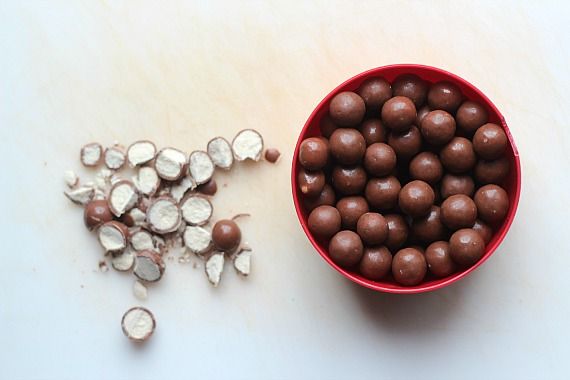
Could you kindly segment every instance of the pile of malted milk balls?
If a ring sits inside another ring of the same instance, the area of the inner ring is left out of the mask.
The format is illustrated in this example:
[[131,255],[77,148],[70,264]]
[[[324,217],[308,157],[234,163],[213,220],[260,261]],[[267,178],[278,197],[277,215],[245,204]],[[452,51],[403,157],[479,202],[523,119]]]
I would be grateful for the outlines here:
[[506,191],[501,187],[511,167],[506,156],[508,140],[504,130],[494,123],[488,123],[488,112],[484,105],[466,99],[455,84],[445,81],[430,84],[414,75],[406,74],[395,79],[392,84],[380,77],[369,78],[354,92],[340,92],[330,101],[329,113],[320,120],[321,136],[306,138],[300,146],[298,160],[302,167],[298,174],[298,184],[308,215],[308,228],[317,240],[327,244],[330,257],[339,266],[356,271],[369,280],[390,280],[390,273],[396,282],[406,287],[422,283],[429,271],[434,277],[445,277],[474,264],[482,257],[495,229],[502,223],[509,209],[509,201]]

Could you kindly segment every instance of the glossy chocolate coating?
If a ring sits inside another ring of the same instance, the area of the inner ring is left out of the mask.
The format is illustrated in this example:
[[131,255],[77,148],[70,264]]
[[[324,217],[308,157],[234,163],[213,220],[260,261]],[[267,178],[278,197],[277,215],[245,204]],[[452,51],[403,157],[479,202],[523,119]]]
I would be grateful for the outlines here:
[[412,217],[420,217],[426,215],[430,210],[435,198],[435,194],[432,188],[426,182],[418,180],[414,180],[405,185],[401,190],[399,194],[398,204],[403,212]]
[[429,106],[426,105],[422,107],[417,111],[417,115],[415,125],[420,126],[423,119],[431,110],[429,107]]
[[450,275],[456,271],[457,266],[451,258],[449,247],[449,243],[445,241],[436,241],[428,246],[424,253],[428,268],[432,274],[438,277],[445,277]]
[[329,114],[327,112],[322,118],[320,122],[320,129],[322,136],[328,139],[332,134],[338,127],[333,121]]
[[331,155],[342,165],[353,165],[358,163],[362,158],[366,149],[366,143],[362,134],[355,129],[349,128],[338,128],[332,134],[329,141],[329,147]]
[[413,102],[409,98],[401,96],[397,96],[390,99],[384,103],[381,113],[383,124],[395,132],[403,132],[409,129],[411,125],[415,122],[417,114],[416,113],[416,109]]
[[332,182],[336,191],[344,195],[354,195],[362,192],[367,182],[367,172],[360,166],[347,167],[337,166],[332,170]]
[[414,156],[421,150],[422,144],[422,138],[420,130],[416,126],[412,125],[408,131],[401,133],[390,133],[388,137],[388,143],[394,150],[398,158],[404,160],[408,159]]
[[486,160],[493,160],[499,158],[505,152],[508,142],[507,137],[503,129],[497,125],[492,123],[488,123],[478,128],[473,137],[473,148],[479,157]]
[[390,174],[396,166],[397,159],[394,149],[387,144],[383,143],[376,143],[369,146],[366,150],[364,157],[363,164],[367,172],[372,176],[381,177]]
[[411,178],[424,181],[432,185],[436,184],[441,178],[443,174],[443,167],[437,155],[431,152],[421,152],[412,159],[409,166],[409,171]]
[[333,236],[329,244],[329,255],[336,264],[342,267],[348,268],[358,264],[362,257],[364,248],[360,237],[355,232],[346,230],[339,232]]
[[484,241],[486,245],[490,242],[493,236],[493,232],[492,228],[479,219],[477,219],[474,224],[472,228],[474,230],[480,234]]
[[301,144],[299,150],[299,161],[303,167],[309,170],[320,170],[327,164],[329,153],[329,148],[325,139],[316,137],[312,137],[304,140]]
[[427,270],[427,264],[424,255],[418,250],[414,248],[406,248],[397,252],[392,261],[392,273],[397,283],[406,286],[413,286],[419,284],[425,277]]
[[378,245],[384,243],[388,234],[388,226],[385,219],[380,213],[369,212],[362,215],[357,222],[357,232],[366,246],[367,245]]
[[462,102],[462,94],[458,86],[448,81],[442,81],[432,85],[428,93],[428,103],[431,108],[435,110],[443,110],[453,114],[458,108]]
[[442,204],[441,207],[441,218],[446,227],[452,230],[456,230],[463,228],[472,227],[477,217],[477,208],[474,201],[468,196],[461,194],[449,196]]
[[470,228],[465,229],[461,229],[455,232],[451,237],[449,243],[449,252],[452,259],[456,264],[462,267],[468,267],[474,264],[483,256],[485,249],[485,242],[479,233]]
[[345,91],[334,96],[329,105],[329,113],[333,122],[339,126],[348,127],[352,127],[358,125],[362,120],[366,111],[364,100],[357,94],[353,92]]
[[408,225],[402,215],[398,214],[389,214],[384,216],[388,226],[388,235],[386,240],[384,244],[393,252],[399,249],[406,241],[408,237],[409,233],[409,229]]
[[375,143],[382,143],[387,141],[387,132],[380,119],[371,118],[363,121],[359,129],[361,133],[365,140],[367,147]]
[[393,176],[387,176],[389,177],[377,178],[373,178],[368,181],[365,188],[365,195],[366,199],[372,208],[382,210],[389,210],[396,206],[398,199],[398,197],[401,187],[399,180]]
[[332,206],[324,205],[316,208],[309,214],[307,225],[309,229],[316,237],[321,238],[328,239],[341,230],[341,216],[337,209]]
[[382,106],[386,101],[392,97],[392,90],[391,86],[384,78],[378,77],[372,77],[363,82],[356,92],[364,100],[367,110],[375,113],[379,113]]
[[476,130],[488,121],[488,114],[486,109],[480,104],[476,102],[472,101],[464,101],[461,105],[457,111],[456,116],[456,122],[458,127],[469,134],[473,134]]
[[360,196],[350,196],[342,198],[338,201],[336,207],[340,213],[341,217],[342,226],[347,229],[355,230],[357,225],[358,219],[364,214],[370,210],[368,204],[364,198]]
[[360,272],[362,276],[370,280],[377,281],[382,279],[390,272],[392,261],[392,256],[389,250],[383,246],[378,247],[369,247],[365,248],[359,267]]
[[315,171],[309,171],[302,168],[299,170],[298,177],[298,182],[301,193],[309,197],[317,196],[322,190],[325,184],[325,176],[323,170]]
[[425,103],[427,95],[428,90],[428,86],[426,82],[417,76],[413,74],[404,74],[397,77],[394,81],[392,85],[393,92],[394,96],[403,96],[407,97],[412,100],[416,108],[420,107]]
[[442,179],[441,184],[441,189],[440,193],[443,200],[450,196],[458,194],[463,194],[472,197],[475,189],[475,185],[473,180],[471,176],[463,175],[445,174]]
[[108,204],[107,200],[93,200],[86,204],[84,211],[84,223],[86,227],[90,230],[92,230],[107,222],[113,220],[113,215]]
[[216,180],[212,178],[207,182],[198,186],[197,191],[203,194],[212,196],[216,194],[217,192],[217,185]]
[[212,229],[212,240],[216,249],[224,252],[231,251],[238,247],[241,241],[241,231],[237,224],[232,220],[221,220],[216,223]]
[[334,190],[331,185],[325,184],[322,190],[317,196],[313,197],[304,197],[304,203],[305,207],[308,211],[312,211],[315,208],[322,205],[327,205],[334,206],[336,202],[336,195]]
[[440,152],[440,158],[443,165],[448,171],[457,174],[464,173],[473,168],[477,160],[471,141],[463,137],[454,137],[451,141],[442,148]]
[[510,164],[507,158],[503,157],[495,160],[489,161],[483,160],[479,160],[475,166],[474,173],[476,179],[479,183],[484,184],[501,184],[508,174],[510,169]]
[[428,113],[422,120],[420,129],[423,137],[429,144],[436,145],[443,145],[450,141],[454,136],[456,129],[455,121],[452,115],[445,111],[439,110],[435,110]]
[[448,232],[441,219],[441,210],[439,206],[432,206],[428,214],[422,217],[413,220],[411,229],[414,238],[424,243],[430,243],[439,240],[444,240]]
[[505,190],[499,186],[493,184],[489,184],[482,187],[476,191],[474,198],[475,203],[477,207],[479,218],[485,222],[493,225],[503,221],[509,209],[509,199]]

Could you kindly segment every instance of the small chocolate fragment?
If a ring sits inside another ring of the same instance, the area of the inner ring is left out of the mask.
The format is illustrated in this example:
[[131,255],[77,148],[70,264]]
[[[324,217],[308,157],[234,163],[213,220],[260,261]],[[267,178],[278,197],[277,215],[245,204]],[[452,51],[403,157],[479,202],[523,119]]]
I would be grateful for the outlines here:
[[300,191],[305,195],[310,197],[318,195],[322,190],[325,184],[325,176],[323,171],[310,171],[303,169],[301,169],[298,174],[298,180]]
[[484,184],[501,184],[508,174],[510,169],[510,164],[507,158],[503,157],[495,160],[489,161],[483,160],[479,160],[475,166],[474,173],[476,179],[479,183]]
[[441,185],[441,196],[443,200],[453,195],[459,194],[463,194],[472,197],[475,189],[475,185],[472,177],[465,175],[459,175],[447,174],[442,178]]
[[484,241],[486,245],[490,242],[493,236],[493,229],[483,222],[481,220],[477,219],[474,224],[472,228],[474,230],[480,234]]
[[334,262],[338,265],[345,268],[354,266],[354,265],[358,264],[362,257],[364,248],[360,237],[355,232],[346,230],[339,232],[333,236],[329,244],[329,255]]
[[224,252],[232,251],[236,249],[239,245],[241,241],[241,231],[238,225],[232,220],[218,220],[212,229],[212,240],[217,250]]
[[308,211],[312,211],[315,208],[322,205],[327,205],[334,206],[336,202],[336,195],[331,185],[325,184],[321,192],[315,197],[305,197],[304,202],[305,207]]
[[396,205],[398,200],[398,196],[401,189],[400,183],[396,177],[392,176],[381,178],[373,178],[368,181],[365,188],[365,195],[366,199],[372,208],[382,210],[388,210],[394,208]]
[[355,126],[361,122],[364,116],[366,109],[364,101],[359,95],[353,92],[345,91],[334,96],[329,105],[329,111],[332,121],[339,126],[350,127]]
[[418,240],[424,243],[430,243],[439,240],[444,240],[448,232],[441,219],[441,210],[439,206],[432,206],[428,214],[420,218],[414,219],[411,226],[413,237]]
[[367,109],[375,113],[379,113],[382,106],[386,101],[392,97],[392,89],[389,83],[384,78],[378,77],[372,77],[363,82],[356,92],[363,99]]
[[400,191],[398,201],[400,208],[403,212],[412,217],[420,217],[426,215],[430,210],[435,198],[435,194],[432,188],[426,182],[418,180],[414,180],[405,185]]
[[395,152],[392,147],[384,143],[376,143],[369,146],[366,150],[363,162],[364,166],[370,175],[380,177],[390,174],[393,170],[395,168],[397,159]]
[[468,267],[474,264],[483,256],[485,249],[485,242],[479,233],[470,228],[462,229],[455,232],[451,237],[449,243],[449,252],[452,259],[455,263],[462,267]]
[[340,214],[343,227],[347,229],[356,229],[357,224],[358,220],[361,216],[369,211],[369,207],[368,204],[364,198],[360,196],[351,196],[340,199],[337,203],[336,207]]
[[408,225],[403,217],[399,214],[389,214],[384,216],[388,226],[388,235],[386,240],[384,244],[393,252],[400,248],[406,241],[408,237],[409,233]]
[[441,178],[443,174],[443,167],[437,155],[428,151],[417,154],[411,161],[409,167],[409,171],[411,178],[424,181],[432,185],[436,184]]
[[324,205],[316,208],[309,214],[307,225],[310,231],[318,238],[328,239],[341,230],[341,218],[340,214],[336,208],[331,206]]
[[417,111],[417,115],[415,124],[419,126],[421,126],[421,123],[424,118],[431,110],[429,107],[429,106],[426,105],[422,107]]
[[445,241],[436,241],[428,246],[425,252],[425,258],[430,272],[437,277],[445,277],[450,275],[456,271],[457,267],[455,263],[451,258],[449,247],[449,243]]
[[332,182],[335,190],[344,195],[354,195],[362,192],[367,182],[367,172],[360,166],[348,167],[336,166],[332,172]]
[[435,110],[430,112],[423,118],[420,126],[421,134],[428,143],[434,145],[443,145],[450,141],[454,136],[456,129],[455,121],[452,115],[445,111],[441,110]]
[[389,250],[385,246],[379,247],[369,247],[365,248],[359,267],[360,273],[366,278],[370,280],[377,281],[382,279],[390,272],[392,261],[392,256]]
[[497,125],[492,123],[488,123],[478,128],[473,137],[473,147],[478,156],[486,160],[493,160],[499,158],[505,151],[508,142],[507,137],[503,129]]
[[93,200],[86,204],[84,211],[84,222],[86,227],[90,230],[92,230],[107,222],[113,221],[113,215],[108,204],[107,200]]
[[265,160],[271,163],[276,163],[280,157],[281,155],[280,151],[278,149],[274,148],[267,148],[265,152]]
[[333,121],[330,116],[331,115],[327,113],[327,114],[323,116],[320,122],[320,129],[322,136],[328,139],[332,134],[338,127]]
[[457,126],[461,129],[470,134],[472,134],[480,127],[487,122],[488,118],[488,114],[486,109],[480,104],[476,102],[472,101],[465,101],[458,109],[456,114],[456,118]]
[[471,169],[476,163],[477,159],[471,141],[462,137],[454,137],[450,142],[441,149],[440,154],[441,161],[444,167],[449,171],[456,174],[465,172]]
[[427,265],[423,254],[418,250],[414,248],[406,248],[397,252],[392,261],[392,273],[397,283],[406,286],[413,286],[419,284],[425,277],[427,270]]
[[408,159],[416,155],[420,151],[422,144],[422,138],[420,130],[416,126],[412,125],[408,131],[401,133],[390,133],[388,137],[388,143],[394,150],[398,158],[404,160]]
[[216,194],[217,192],[217,185],[216,181],[212,178],[207,182],[197,187],[197,191],[203,194],[212,196]]
[[382,244],[386,240],[388,232],[388,226],[384,217],[378,213],[368,212],[360,216],[357,223],[357,232],[358,234],[366,245],[375,245]]
[[396,132],[403,132],[407,131],[415,120],[417,115],[416,113],[416,109],[413,102],[409,98],[401,96],[397,96],[390,99],[383,104],[381,114],[383,123],[385,126]]
[[450,113],[455,113],[462,101],[462,94],[457,85],[447,81],[442,81],[432,85],[428,93],[428,103],[431,108],[435,110],[443,110]]
[[366,143],[363,136],[356,129],[348,128],[339,128],[334,131],[329,140],[329,146],[331,155],[342,165],[352,165],[358,163],[362,158],[366,149]]
[[393,91],[394,96],[403,96],[407,97],[412,100],[416,108],[421,107],[425,102],[427,95],[428,90],[428,86],[426,82],[417,76],[413,74],[404,74],[397,77],[394,81],[392,85]]
[[446,226],[452,230],[456,230],[473,226],[474,223],[477,217],[477,208],[474,201],[468,196],[461,194],[449,196],[442,204],[441,207],[441,219]]
[[324,139],[316,137],[312,137],[304,140],[301,144],[299,150],[299,161],[303,167],[309,170],[320,170],[327,164],[329,152],[329,148],[328,145]]
[[359,129],[365,140],[367,147],[375,143],[382,143],[387,141],[387,133],[386,129],[382,123],[380,119],[371,118],[364,120]]
[[494,225],[504,220],[505,217],[509,209],[509,199],[505,190],[499,186],[492,184],[484,186],[477,190],[474,197],[475,204],[476,204],[479,216],[484,222]]

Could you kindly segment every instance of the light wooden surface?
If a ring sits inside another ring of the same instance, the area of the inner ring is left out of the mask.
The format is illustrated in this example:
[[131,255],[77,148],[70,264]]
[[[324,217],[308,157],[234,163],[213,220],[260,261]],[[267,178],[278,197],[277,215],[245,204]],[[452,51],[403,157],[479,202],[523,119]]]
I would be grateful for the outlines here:
[[[0,144],[3,160],[1,237],[3,262],[0,268],[0,379],[225,378],[345,379],[354,377],[413,379],[566,378],[570,369],[568,359],[569,279],[570,260],[568,238],[570,143],[569,9],[566,2],[498,1],[211,2],[101,1],[3,1],[0,5]],[[523,189],[517,218],[502,246],[486,264],[459,284],[427,295],[389,296],[359,288],[340,277],[314,252],[298,225],[290,197],[289,174],[292,150],[303,123],[321,98],[340,82],[370,67],[407,62],[428,64],[454,72],[481,88],[504,113],[517,143],[523,166]],[[242,224],[246,241],[255,249],[253,275],[244,282],[228,267],[219,289],[211,289],[201,270],[169,261],[165,280],[152,288],[146,305],[155,312],[159,328],[145,347],[135,347],[122,336],[119,323],[123,311],[137,303],[132,294],[132,277],[95,271],[101,253],[94,237],[82,227],[81,210],[62,197],[64,169],[81,169],[77,159],[79,147],[89,141],[129,143],[142,137],[189,151],[204,147],[209,138],[219,134],[231,138],[239,129],[252,127],[261,131],[268,146],[278,147],[284,155],[276,167],[266,163],[240,166],[228,176],[218,175],[219,183],[227,183],[214,200],[217,218],[247,211],[253,216]]]

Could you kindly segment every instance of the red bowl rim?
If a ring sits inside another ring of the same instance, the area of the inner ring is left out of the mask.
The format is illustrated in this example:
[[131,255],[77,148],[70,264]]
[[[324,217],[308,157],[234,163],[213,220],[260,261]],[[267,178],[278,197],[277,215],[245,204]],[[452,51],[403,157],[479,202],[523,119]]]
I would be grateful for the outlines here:
[[[392,64],[367,70],[348,79],[336,87],[323,98],[313,110],[303,127],[299,135],[292,160],[291,173],[291,187],[296,214],[303,229],[310,242],[324,260],[346,278],[362,286],[377,291],[398,294],[414,294],[432,291],[448,286],[465,277],[483,264],[495,251],[504,239],[514,219],[518,206],[521,189],[521,168],[519,154],[512,135],[502,114],[491,100],[481,91],[471,83],[455,74],[432,66],[416,64]],[[381,75],[379,71],[393,68],[410,70],[412,74],[416,69],[433,71],[446,76],[468,87],[486,101],[487,105],[499,116],[500,122],[507,135],[510,144],[513,150],[516,174],[514,196],[512,200],[510,213],[504,224],[504,228],[493,245],[478,262],[469,268],[459,272],[438,283],[424,286],[420,285],[413,287],[401,287],[397,288],[387,287],[377,283],[368,282],[357,277],[335,264],[325,251],[321,249],[312,235],[302,217],[300,202],[296,190],[297,159],[300,145],[308,129],[319,110],[346,85],[370,75]]]

